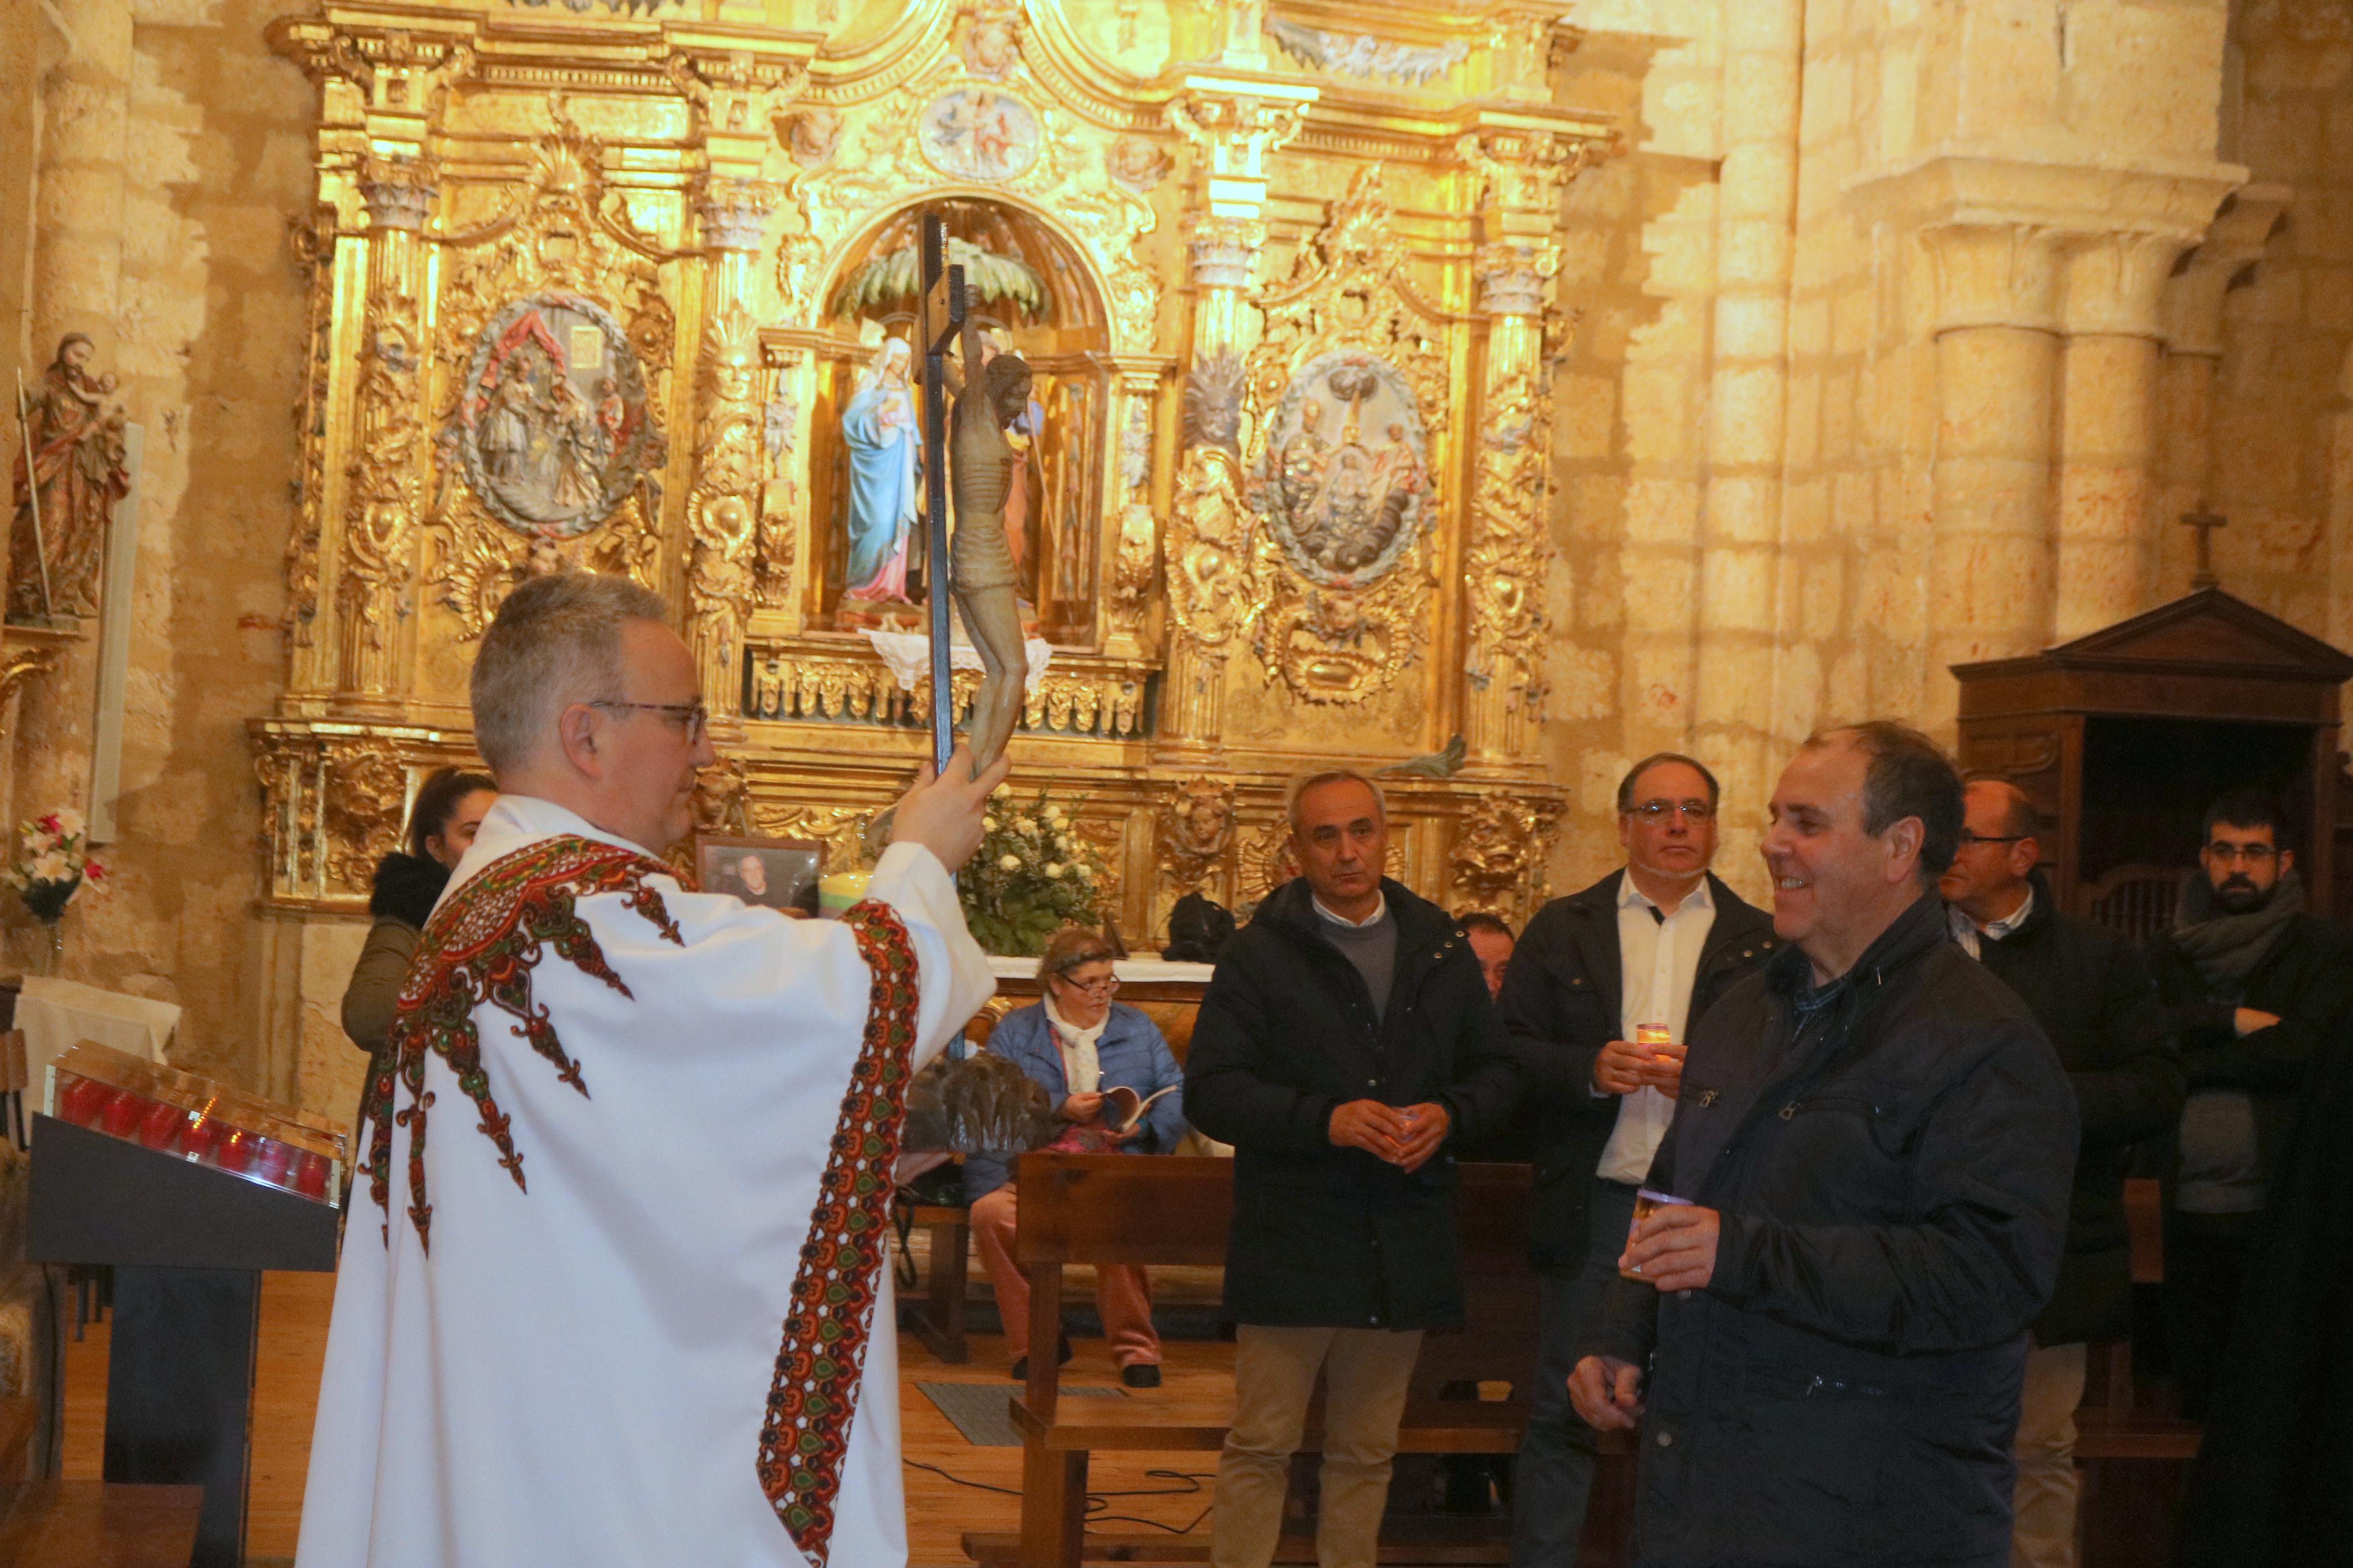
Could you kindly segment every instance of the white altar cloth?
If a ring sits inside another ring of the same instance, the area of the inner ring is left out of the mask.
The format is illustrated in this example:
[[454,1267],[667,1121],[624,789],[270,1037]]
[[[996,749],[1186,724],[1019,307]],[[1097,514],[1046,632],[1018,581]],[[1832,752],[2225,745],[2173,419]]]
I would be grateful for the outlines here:
[[26,976],[17,1002],[15,1024],[26,1036],[28,1109],[45,1102],[47,1068],[52,1060],[80,1041],[87,1040],[149,1060],[162,1062],[183,1010],[176,1005],[116,993],[85,984],[51,977]]

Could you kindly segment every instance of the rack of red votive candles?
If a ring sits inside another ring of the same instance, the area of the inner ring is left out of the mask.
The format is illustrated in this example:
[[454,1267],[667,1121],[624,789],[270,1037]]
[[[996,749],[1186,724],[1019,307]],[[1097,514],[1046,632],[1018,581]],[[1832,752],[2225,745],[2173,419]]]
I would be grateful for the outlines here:
[[83,1042],[52,1063],[48,1090],[48,1113],[67,1122],[331,1205],[339,1203],[343,1134],[297,1111],[165,1066]]

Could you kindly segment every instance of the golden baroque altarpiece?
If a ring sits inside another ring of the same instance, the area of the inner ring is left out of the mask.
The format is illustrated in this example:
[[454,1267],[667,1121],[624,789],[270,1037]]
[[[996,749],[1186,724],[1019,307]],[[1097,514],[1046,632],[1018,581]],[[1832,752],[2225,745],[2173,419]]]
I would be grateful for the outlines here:
[[698,804],[711,827],[827,839],[842,852],[924,753],[930,698],[877,651],[914,620],[924,589],[905,416],[913,214],[943,209],[993,336],[1036,369],[1022,538],[1024,611],[1052,652],[1012,747],[1019,788],[1050,788],[1104,852],[1122,931],[1154,943],[1186,891],[1247,904],[1282,875],[1282,781],[1307,764],[1396,765],[1397,871],[1449,905],[1533,909],[1562,802],[1536,758],[1551,363],[1572,318],[1551,296],[1563,188],[1614,142],[1600,118],[1555,106],[1547,81],[1576,38],[1553,4],[1210,0],[692,0],[326,4],[271,31],[320,87],[316,203],[290,230],[312,284],[299,525],[287,553],[290,668],[277,712],[254,721],[272,906],[290,917],[356,912],[422,773],[470,756],[464,689],[472,645],[505,592],[532,573],[575,565],[630,574],[668,595],[700,661],[722,757]]

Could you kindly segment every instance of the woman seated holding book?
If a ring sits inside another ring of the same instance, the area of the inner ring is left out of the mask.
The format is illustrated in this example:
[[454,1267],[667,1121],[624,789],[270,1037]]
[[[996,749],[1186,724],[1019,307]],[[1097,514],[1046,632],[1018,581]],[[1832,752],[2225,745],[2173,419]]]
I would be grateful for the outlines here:
[[[1117,989],[1111,943],[1092,931],[1071,925],[1055,934],[1040,961],[1039,973],[1046,994],[1039,1004],[1010,1012],[992,1030],[985,1049],[1011,1060],[1045,1090],[1066,1127],[1050,1147],[1074,1152],[1171,1153],[1187,1132],[1181,1110],[1182,1074],[1159,1030],[1145,1014],[1113,1001]],[[1029,1292],[1027,1280],[1013,1258],[1017,1193],[1008,1159],[975,1153],[963,1165],[972,1227],[1004,1321],[1013,1379],[1027,1377]],[[1142,1266],[1098,1267],[1098,1308],[1124,1384],[1140,1389],[1159,1385],[1160,1341],[1151,1321],[1149,1280]]]

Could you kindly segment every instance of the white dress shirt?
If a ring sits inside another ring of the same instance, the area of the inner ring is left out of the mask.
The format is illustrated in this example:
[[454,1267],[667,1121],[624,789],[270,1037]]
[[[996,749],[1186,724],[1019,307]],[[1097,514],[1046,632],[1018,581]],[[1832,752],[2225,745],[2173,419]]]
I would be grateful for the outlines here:
[[[1630,873],[1622,878],[1617,901],[1621,974],[1621,1039],[1635,1040],[1641,1025],[1664,1025],[1677,1043],[1684,1039],[1698,962],[1716,912],[1704,878],[1672,913],[1662,917],[1659,906],[1636,888]],[[1596,1171],[1601,1179],[1641,1185],[1672,1118],[1674,1100],[1648,1086],[1620,1097],[1617,1121]]]
[[2033,889],[2031,884],[2021,903],[2008,915],[1981,926],[1957,906],[1948,906],[1949,928],[1954,938],[1974,960],[1981,958],[1981,937],[2001,942],[2024,924],[2034,906]]

